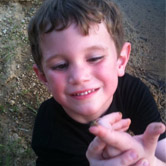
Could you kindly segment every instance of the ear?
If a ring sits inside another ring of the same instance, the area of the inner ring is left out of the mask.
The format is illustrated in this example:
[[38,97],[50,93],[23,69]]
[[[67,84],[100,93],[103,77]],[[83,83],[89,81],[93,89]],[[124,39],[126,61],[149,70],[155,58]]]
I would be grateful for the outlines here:
[[120,53],[119,57],[117,61],[118,67],[118,76],[120,77],[124,75],[125,73],[125,69],[129,59],[130,55],[131,48],[131,44],[128,42],[124,43],[124,44]]
[[36,64],[33,65],[33,70],[34,70],[38,78],[43,84],[47,86],[48,84],[47,85],[47,80],[44,73],[40,70]]

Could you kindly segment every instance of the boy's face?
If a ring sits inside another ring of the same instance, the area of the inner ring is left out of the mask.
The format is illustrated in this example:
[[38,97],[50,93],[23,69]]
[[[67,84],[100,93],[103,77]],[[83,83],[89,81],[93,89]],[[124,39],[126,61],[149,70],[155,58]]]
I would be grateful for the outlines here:
[[[34,69],[38,76],[44,83],[52,93],[56,101],[60,103],[68,115],[78,122],[85,123],[89,122],[97,118],[107,110],[112,101],[114,93],[117,87],[118,81],[118,76],[123,76],[126,64],[128,59],[128,55],[123,55],[117,58],[118,57],[114,43],[109,34],[104,24],[102,23],[98,25],[92,25],[89,32],[89,35],[86,36],[82,34],[80,30],[75,24],[71,24],[71,26],[65,30],[61,31],[54,31],[50,33],[46,34],[42,36],[41,46],[43,58],[42,63],[44,73],[41,73],[35,65]],[[129,53],[129,49],[130,45],[128,44],[123,51],[124,54],[128,52]]]

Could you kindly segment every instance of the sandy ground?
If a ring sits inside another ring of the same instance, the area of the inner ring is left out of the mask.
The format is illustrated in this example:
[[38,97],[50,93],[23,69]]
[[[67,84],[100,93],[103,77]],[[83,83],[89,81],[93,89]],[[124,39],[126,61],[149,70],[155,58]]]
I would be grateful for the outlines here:
[[[131,25],[135,31],[136,35],[138,35],[139,39],[142,40],[148,49],[149,50],[142,55],[138,54],[136,55],[138,56],[142,56],[142,60],[143,62],[142,66],[148,74],[154,75],[158,78],[164,80],[166,79],[166,65],[165,44],[165,1],[163,0],[132,0],[133,1],[125,0],[116,0],[115,2],[117,3],[124,13],[125,18]],[[134,48],[138,46],[134,44],[136,43],[131,41],[134,49]]]
[[[28,44],[26,28],[29,21],[36,9],[36,8],[41,0],[0,0],[0,166],[9,166],[13,165],[22,166],[34,166],[35,156],[30,147],[32,131],[35,116],[40,103],[49,96],[49,95],[45,89],[38,81],[32,69],[33,60],[32,59]],[[126,35],[126,40],[132,42],[132,50],[130,60],[126,71],[140,78],[150,89],[159,108],[163,121],[166,122],[166,85],[165,78],[166,80],[165,67],[165,7],[164,0],[114,0],[122,10],[124,21],[124,27]]]

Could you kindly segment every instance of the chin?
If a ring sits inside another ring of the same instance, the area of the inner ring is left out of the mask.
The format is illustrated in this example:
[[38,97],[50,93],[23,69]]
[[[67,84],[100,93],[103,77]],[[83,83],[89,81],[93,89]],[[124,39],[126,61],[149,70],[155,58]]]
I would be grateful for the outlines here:
[[87,110],[82,110],[80,113],[85,116],[92,116],[97,114],[98,113],[98,109],[85,109]]

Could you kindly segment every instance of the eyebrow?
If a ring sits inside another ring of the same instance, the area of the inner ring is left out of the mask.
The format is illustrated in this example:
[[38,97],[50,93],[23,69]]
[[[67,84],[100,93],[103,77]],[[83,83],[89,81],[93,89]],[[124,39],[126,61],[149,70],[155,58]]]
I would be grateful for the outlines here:
[[101,45],[95,45],[93,46],[88,47],[84,50],[86,51],[99,50],[104,51],[108,50],[108,48]]
[[[105,47],[101,45],[93,45],[95,46],[91,46],[84,49],[86,50],[83,51],[87,52],[95,50],[105,51],[108,50],[108,47]],[[47,63],[53,59],[56,59],[60,57],[64,57],[64,54],[55,54],[53,55],[47,59],[46,58],[46,63]]]
[[63,54],[53,54],[55,55],[51,55],[48,59],[47,57],[46,62],[47,63],[53,59],[56,59],[60,57],[63,57]]

